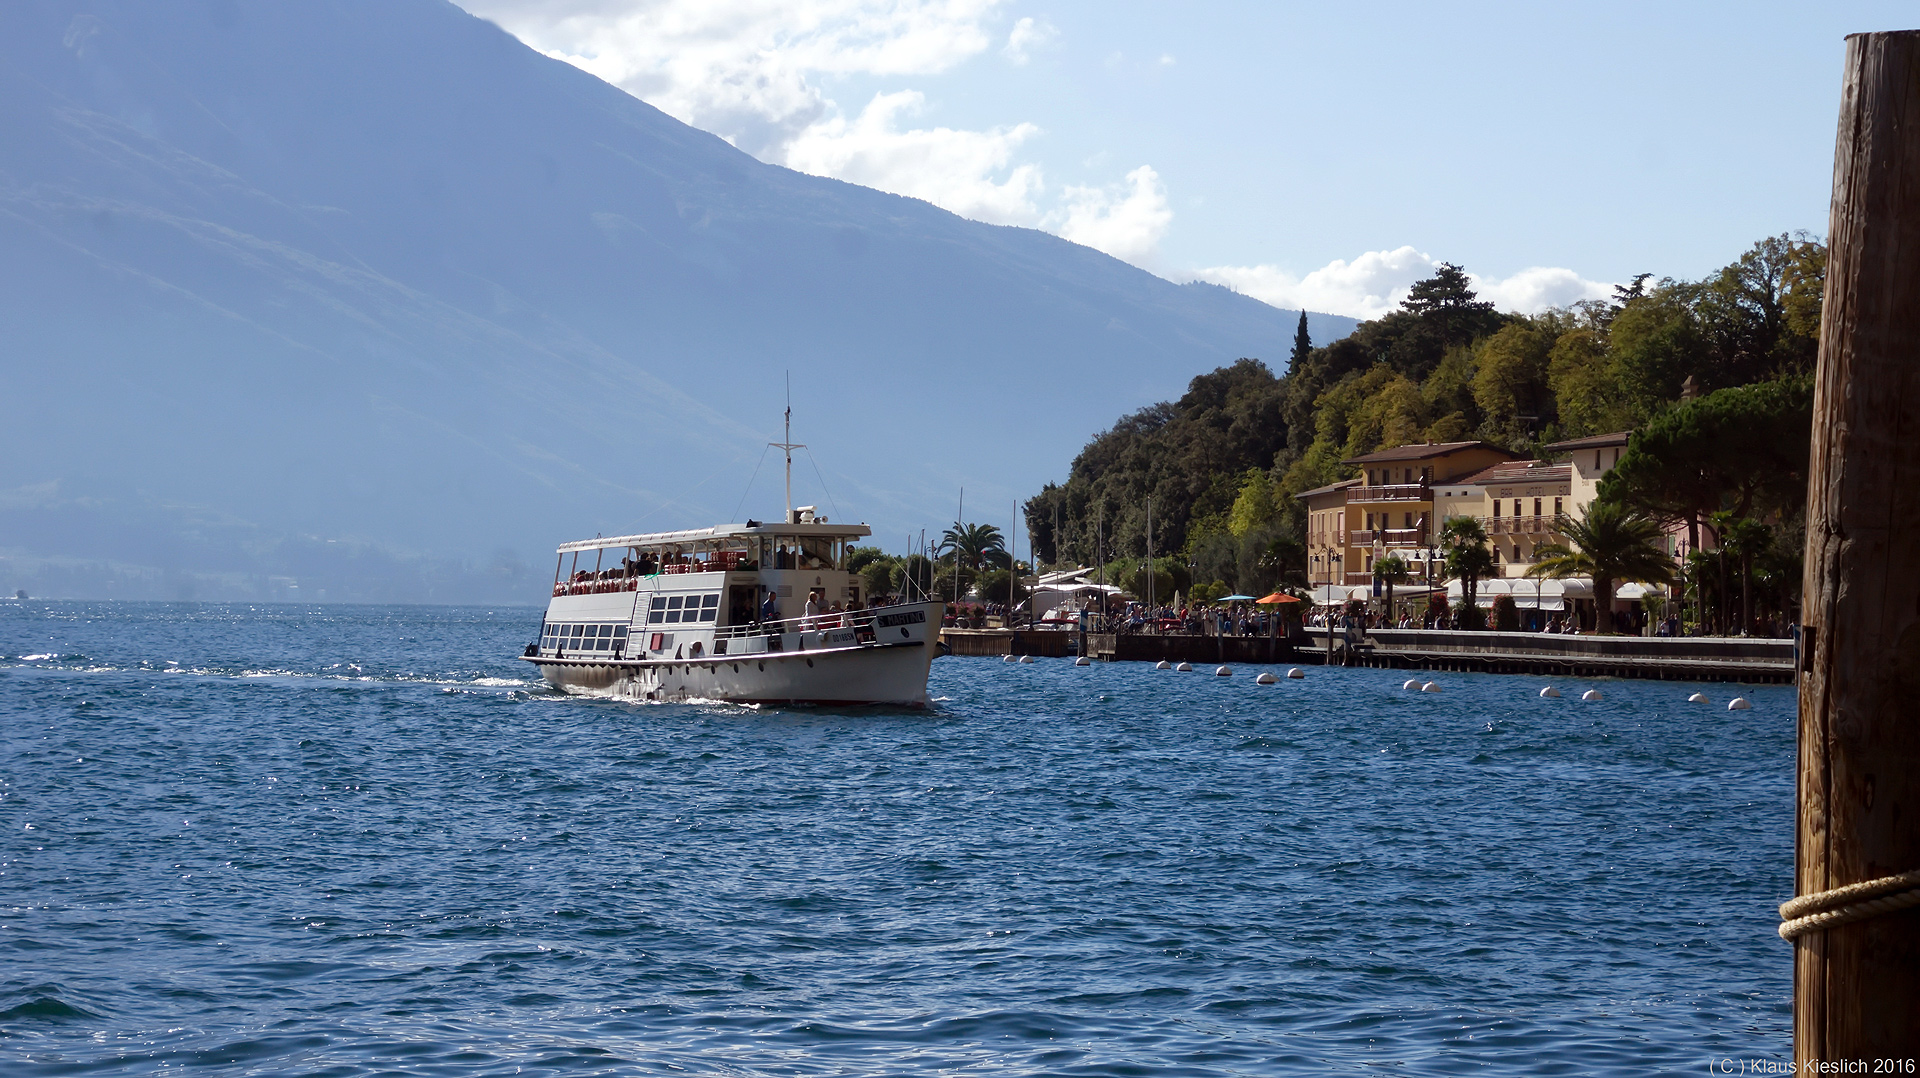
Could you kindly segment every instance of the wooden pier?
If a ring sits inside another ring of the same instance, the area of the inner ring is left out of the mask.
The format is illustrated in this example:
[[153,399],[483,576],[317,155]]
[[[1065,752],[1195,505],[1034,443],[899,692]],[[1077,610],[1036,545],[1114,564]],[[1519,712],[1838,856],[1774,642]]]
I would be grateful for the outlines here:
[[1785,684],[1795,680],[1795,642],[1761,638],[1678,638],[1565,635],[1531,633],[1372,629],[1348,651],[1336,636],[1335,663],[1363,667],[1578,677],[1604,676],[1643,679]]
[[1062,630],[992,629],[969,629],[941,628],[939,639],[953,655],[978,656],[1030,655],[1038,657],[1066,657],[1074,654],[1074,633]]

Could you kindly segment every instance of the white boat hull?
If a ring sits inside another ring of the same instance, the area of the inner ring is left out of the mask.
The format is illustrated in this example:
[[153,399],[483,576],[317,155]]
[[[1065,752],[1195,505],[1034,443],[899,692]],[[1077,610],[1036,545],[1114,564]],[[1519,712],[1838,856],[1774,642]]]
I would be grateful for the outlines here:
[[[927,683],[931,661],[937,652],[938,612],[932,618],[911,625],[899,640],[880,639],[864,644],[829,643],[832,636],[852,636],[851,632],[811,632],[786,635],[787,649],[674,660],[546,657],[529,655],[551,686],[564,691],[605,694],[647,701],[712,700],[743,704],[888,705],[921,708],[928,704]],[[903,608],[882,608],[881,613]]]
[[866,525],[828,525],[803,507],[785,522],[729,524],[704,529],[584,540],[559,546],[552,595],[538,636],[522,653],[556,689],[656,701],[709,700],[754,704],[881,705],[923,707],[944,604],[933,600],[862,605],[861,579],[844,567],[852,543],[871,534]]

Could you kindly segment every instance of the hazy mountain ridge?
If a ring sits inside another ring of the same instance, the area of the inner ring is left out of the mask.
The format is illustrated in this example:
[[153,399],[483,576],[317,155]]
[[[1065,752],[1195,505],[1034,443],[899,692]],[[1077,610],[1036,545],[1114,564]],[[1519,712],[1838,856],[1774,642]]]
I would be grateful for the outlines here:
[[[1100,424],[1242,354],[1281,360],[1296,317],[1212,286],[1179,286],[1041,232],[971,223],[924,203],[765,165],[437,0],[236,3],[29,3],[0,10],[0,324],[10,421],[0,439],[14,477],[0,510],[0,586],[41,587],[44,566],[93,557],[139,568],[127,580],[221,572],[333,580],[329,598],[418,598],[415,582],[437,576],[439,597],[526,596],[520,565],[540,566],[554,542],[598,531],[705,524],[731,515],[781,408],[782,372],[795,371],[796,435],[811,444],[845,513],[891,532],[946,523],[952,488],[964,482],[988,505],[1054,477]],[[331,538],[391,567],[345,570],[309,549]],[[778,507],[778,478],[763,468],[744,512]],[[1350,321],[1315,316],[1316,340],[1346,332]],[[797,468],[796,492],[820,501],[810,468]],[[708,481],[663,513],[644,513]]]

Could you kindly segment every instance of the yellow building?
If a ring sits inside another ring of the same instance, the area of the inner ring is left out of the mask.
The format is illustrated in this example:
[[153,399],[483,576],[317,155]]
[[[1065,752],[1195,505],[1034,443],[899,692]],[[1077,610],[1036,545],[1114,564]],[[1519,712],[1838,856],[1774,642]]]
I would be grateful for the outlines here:
[[1488,536],[1500,577],[1522,577],[1535,559],[1535,550],[1547,544],[1565,545],[1565,539],[1557,524],[1573,509],[1573,469],[1568,465],[1535,460],[1512,462],[1494,466],[1464,480],[1460,488],[1473,492],[1448,507],[1456,515],[1473,515],[1479,519]]
[[[1374,562],[1391,554],[1406,560],[1414,582],[1447,580],[1438,546],[1440,533],[1448,518],[1472,517],[1481,523],[1497,566],[1494,583],[1482,583],[1482,598],[1511,586],[1500,582],[1524,577],[1543,545],[1567,543],[1560,523],[1583,513],[1596,497],[1599,482],[1620,460],[1632,432],[1616,432],[1546,445],[1555,460],[1522,460],[1514,453],[1485,442],[1404,445],[1343,461],[1356,469],[1357,477],[1299,494],[1306,507],[1309,580],[1314,587],[1358,588],[1371,585]],[[1529,608],[1560,610],[1560,596],[1577,605],[1584,581],[1537,583]],[[1684,557],[1683,537],[1669,534],[1669,552]]]
[[1617,464],[1627,445],[1631,431],[1598,435],[1552,443],[1544,447],[1552,456],[1565,458],[1572,471],[1570,513],[1579,514],[1597,497],[1597,486],[1603,476]]
[[[1515,460],[1518,455],[1490,443],[1471,441],[1448,443],[1424,443],[1389,448],[1342,461],[1357,470],[1359,477],[1298,494],[1308,510],[1308,578],[1313,585],[1370,586],[1374,561],[1392,554],[1405,560],[1415,580],[1429,580],[1428,560],[1438,540],[1435,493],[1495,465]],[[1431,578],[1437,582],[1445,575],[1434,565]]]

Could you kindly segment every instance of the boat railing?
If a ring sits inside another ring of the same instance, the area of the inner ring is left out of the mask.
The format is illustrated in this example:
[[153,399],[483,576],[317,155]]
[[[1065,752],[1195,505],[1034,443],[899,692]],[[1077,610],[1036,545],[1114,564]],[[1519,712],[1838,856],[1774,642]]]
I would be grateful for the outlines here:
[[889,628],[912,619],[924,622],[926,615],[918,602],[800,616],[766,621],[759,620],[738,624],[715,627],[715,638],[731,638],[767,636],[849,629],[857,630],[865,637],[879,628]]
[[727,571],[751,571],[758,568],[757,563],[746,557],[744,552],[721,551],[704,560],[689,558],[665,561],[655,572],[641,573],[630,570],[615,569],[592,573],[583,571],[574,578],[556,582],[553,588],[553,597],[637,591],[642,581],[658,576]]

